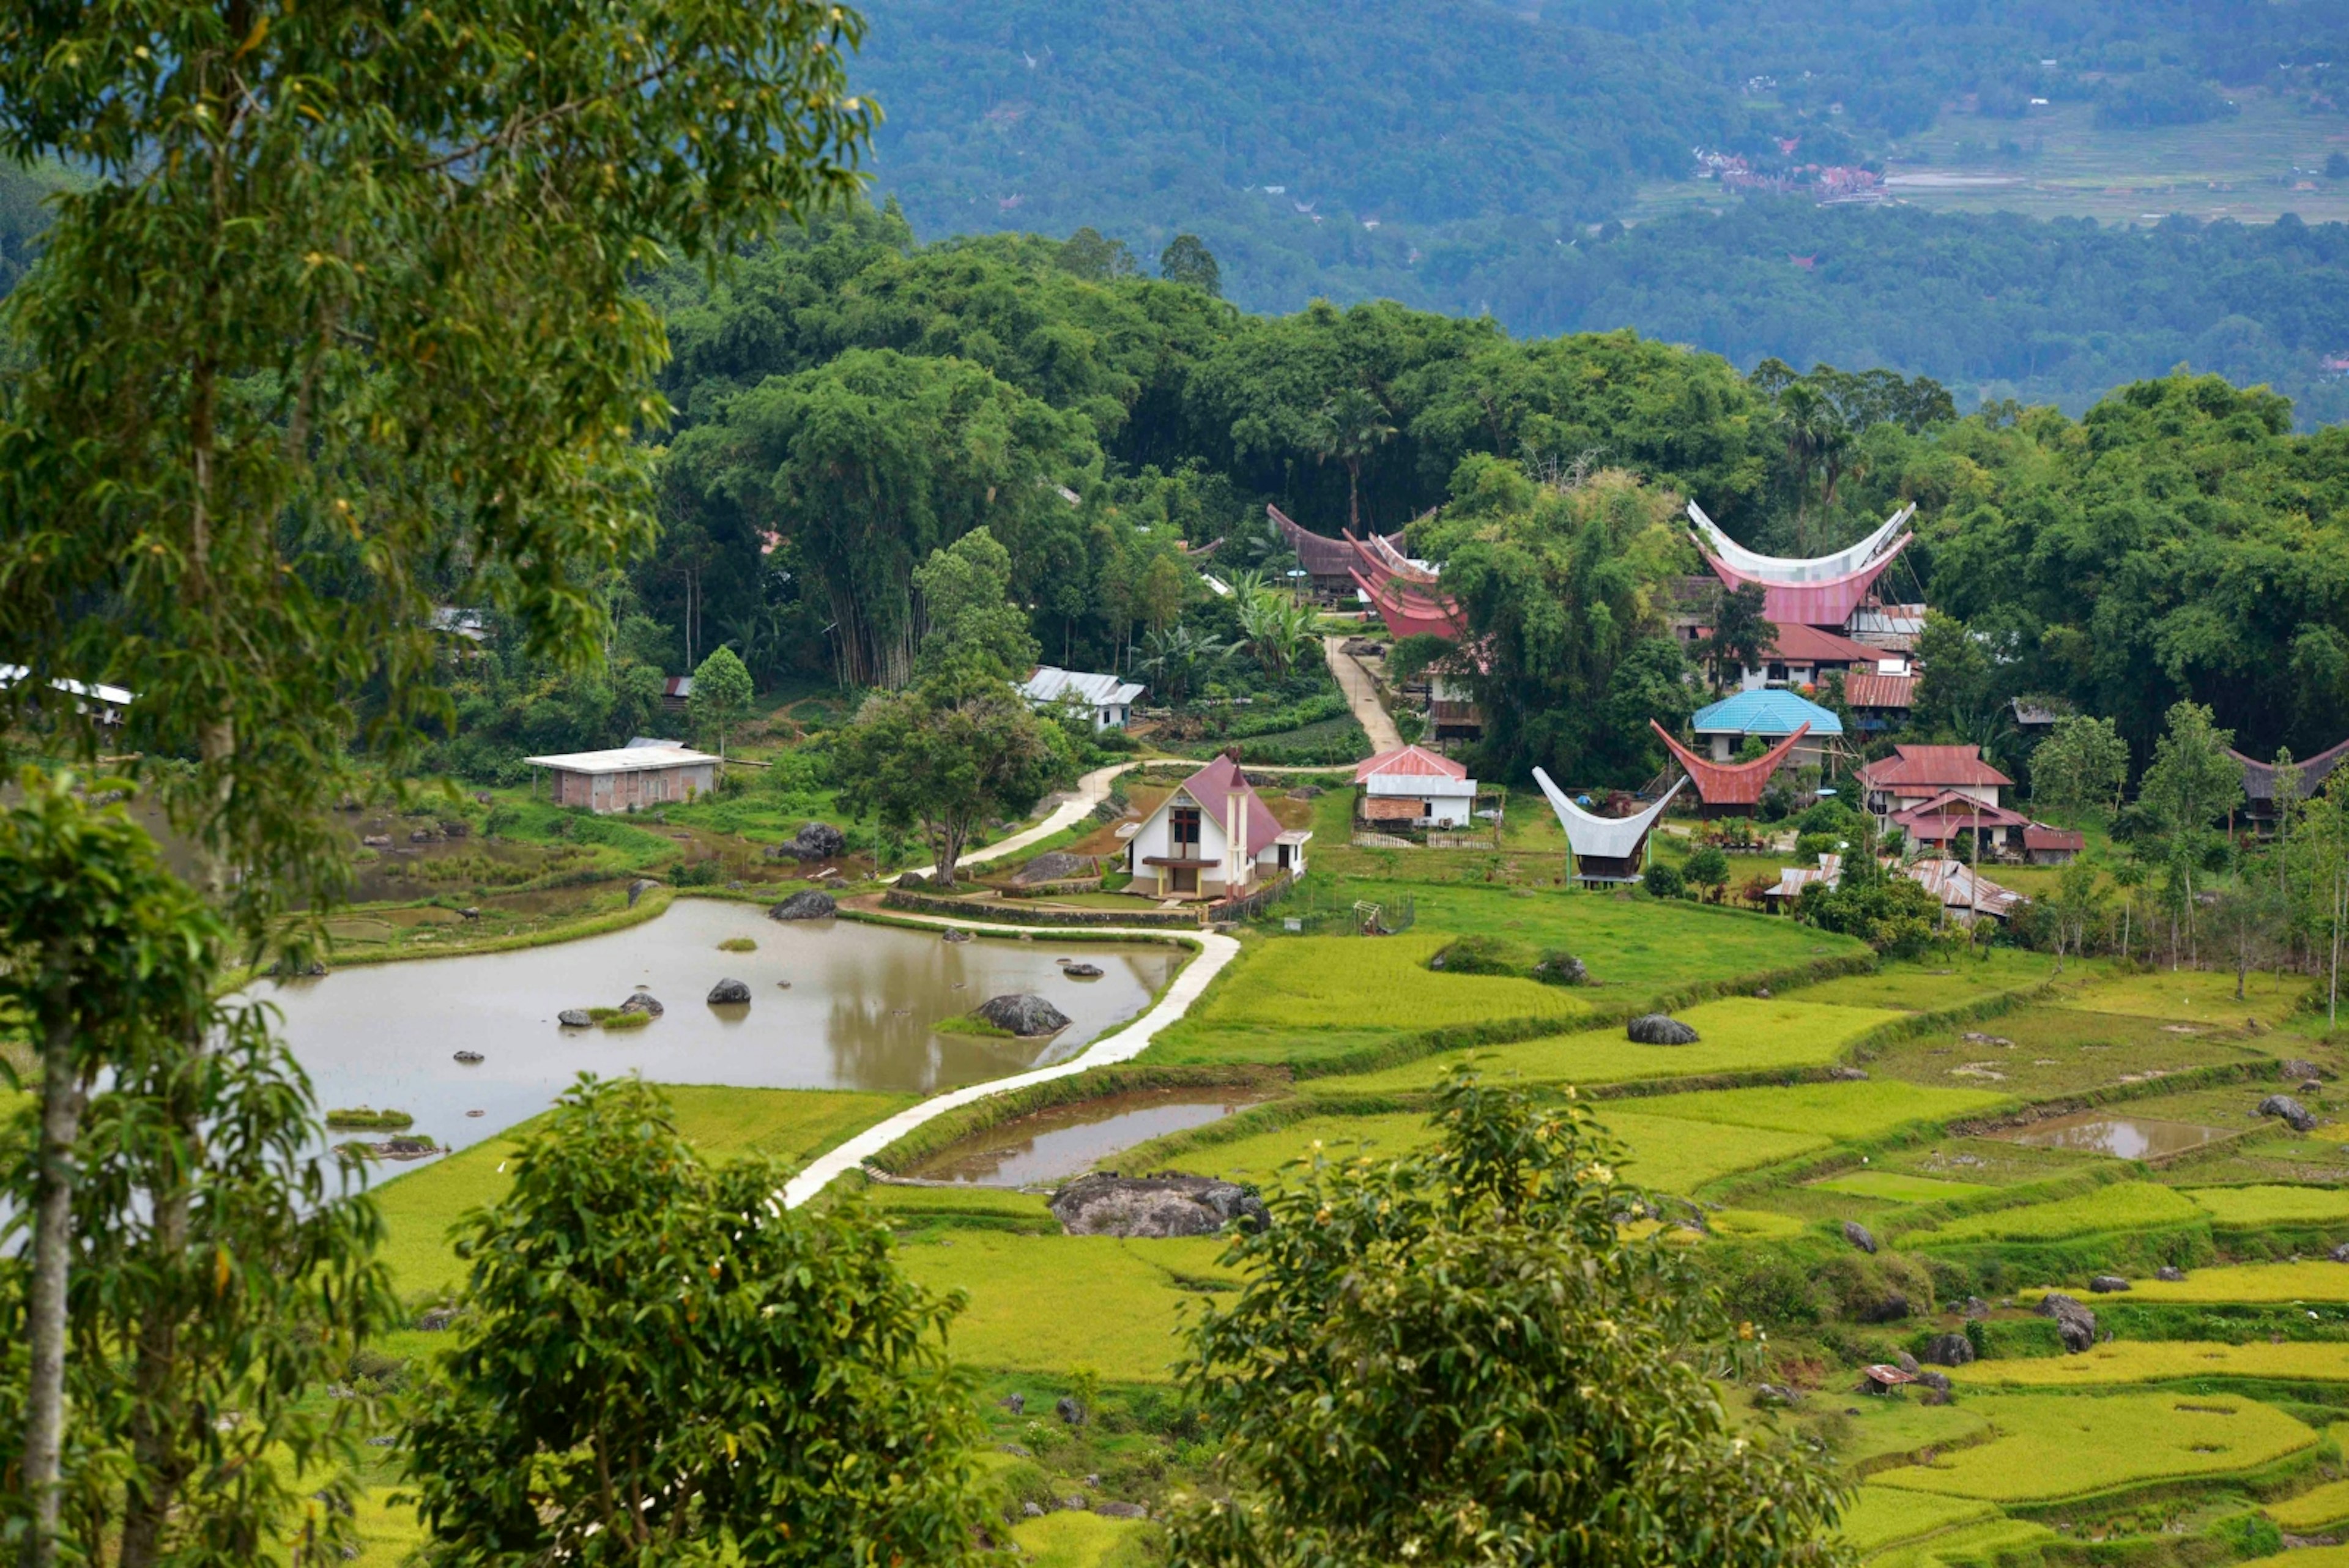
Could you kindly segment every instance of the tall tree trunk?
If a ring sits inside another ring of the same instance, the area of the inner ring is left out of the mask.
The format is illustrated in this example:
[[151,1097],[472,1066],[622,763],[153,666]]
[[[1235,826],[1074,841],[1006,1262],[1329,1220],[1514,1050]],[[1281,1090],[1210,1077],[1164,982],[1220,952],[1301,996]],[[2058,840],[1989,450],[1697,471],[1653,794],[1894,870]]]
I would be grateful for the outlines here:
[[[23,1485],[34,1506],[24,1557],[26,1568],[52,1568],[57,1560],[61,1505],[67,1277],[74,1178],[73,1151],[86,1099],[86,1084],[72,1069],[73,1030],[67,985],[62,979],[52,988],[50,1022],[42,1045],[42,1108],[34,1201],[34,1257],[27,1304],[30,1375],[22,1458]],[[61,967],[71,956],[60,946],[51,958]]]

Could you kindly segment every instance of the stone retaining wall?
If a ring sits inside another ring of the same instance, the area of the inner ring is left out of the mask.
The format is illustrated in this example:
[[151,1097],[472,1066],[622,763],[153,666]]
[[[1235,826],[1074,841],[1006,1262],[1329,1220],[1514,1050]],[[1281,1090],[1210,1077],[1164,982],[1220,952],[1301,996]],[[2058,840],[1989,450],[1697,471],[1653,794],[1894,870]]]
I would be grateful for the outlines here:
[[1077,928],[1089,926],[1153,928],[1197,931],[1202,922],[1195,911],[1136,910],[1133,912],[1091,909],[1034,909],[891,889],[883,896],[883,908],[974,922]]

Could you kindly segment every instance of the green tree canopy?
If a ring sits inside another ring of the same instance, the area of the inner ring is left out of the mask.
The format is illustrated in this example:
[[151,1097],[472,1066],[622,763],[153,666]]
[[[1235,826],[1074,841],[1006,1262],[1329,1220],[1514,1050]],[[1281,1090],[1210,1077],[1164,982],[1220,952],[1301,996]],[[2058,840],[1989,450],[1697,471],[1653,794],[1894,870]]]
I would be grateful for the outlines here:
[[454,1342],[421,1392],[407,1441],[421,1512],[447,1562],[471,1565],[560,1559],[592,1564],[911,1563],[956,1564],[982,1556],[972,1381],[946,1360],[942,1336],[957,1303],[929,1295],[897,1272],[887,1229],[849,1208],[783,1210],[777,1199],[787,1173],[759,1158],[708,1168],[680,1137],[658,1092],[638,1082],[582,1079],[511,1162],[513,1186],[500,1202],[467,1216],[458,1251],[470,1264]]
[[2127,781],[2128,750],[2112,720],[2077,714],[2064,714],[2031,753],[2030,771],[2033,802],[2058,810],[2117,810]]
[[957,864],[975,830],[990,816],[1024,814],[1042,794],[1071,778],[1075,765],[1061,728],[1040,718],[1003,679],[978,669],[953,666],[905,691],[874,692],[838,737],[833,771],[843,811],[875,815],[883,827],[899,834],[918,827],[934,857],[936,880],[951,888],[957,882]]
[[688,701],[688,717],[697,732],[715,734],[722,761],[730,731],[750,715],[755,693],[748,670],[731,649],[721,646],[704,659],[695,671],[693,687]]
[[1619,1216],[1641,1200],[1616,1177],[1621,1151],[1579,1104],[1539,1105],[1459,1069],[1438,1093],[1434,1144],[1388,1159],[1321,1154],[1268,1199],[1268,1225],[1234,1238],[1226,1261],[1245,1272],[1237,1294],[1203,1310],[1185,1377],[1222,1443],[1217,1463],[1229,1501],[1189,1501],[1175,1518],[1173,1560],[1189,1563],[1501,1563],[1764,1565],[1832,1563],[1837,1483],[1785,1444],[1733,1425],[1708,1377],[1733,1363],[1740,1340],[1685,1261],[1660,1241],[1625,1241]]
[[1014,681],[1024,679],[1037,661],[1038,649],[1025,612],[1009,599],[1012,563],[1009,553],[983,524],[931,556],[914,574],[928,625],[920,649],[918,667],[925,675],[952,670],[973,670]]

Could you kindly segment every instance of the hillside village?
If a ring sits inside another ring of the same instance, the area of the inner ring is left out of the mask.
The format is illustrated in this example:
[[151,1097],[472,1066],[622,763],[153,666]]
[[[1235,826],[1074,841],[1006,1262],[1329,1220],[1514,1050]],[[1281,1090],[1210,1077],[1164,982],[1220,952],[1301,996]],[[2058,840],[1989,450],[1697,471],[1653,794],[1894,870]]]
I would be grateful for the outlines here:
[[[2115,386],[2079,418],[1896,370],[1731,359],[1630,330],[1535,337],[1384,300],[1245,313],[1221,281],[1278,258],[1197,233],[917,235],[877,176],[859,48],[892,19],[787,1],[688,17],[633,2],[594,16],[35,17],[0,34],[0,116],[44,223],[0,201],[0,1540],[26,1563],[860,1563],[948,1568],[1585,1563],[1864,1568],[2349,1568],[2349,1039],[2339,1021],[2349,883],[2349,446],[2270,389],[2190,369]],[[1884,106],[1770,57],[1704,100],[1704,197],[1893,208]],[[1964,88],[1966,115],[2088,104],[2108,118],[2216,109],[2200,78],[2115,87],[2035,52],[2037,77]],[[1049,157],[1059,120],[1010,96],[980,123]],[[2201,23],[2106,17],[2095,49],[2202,38]],[[1061,63],[1022,44],[1013,83],[1041,99]]]

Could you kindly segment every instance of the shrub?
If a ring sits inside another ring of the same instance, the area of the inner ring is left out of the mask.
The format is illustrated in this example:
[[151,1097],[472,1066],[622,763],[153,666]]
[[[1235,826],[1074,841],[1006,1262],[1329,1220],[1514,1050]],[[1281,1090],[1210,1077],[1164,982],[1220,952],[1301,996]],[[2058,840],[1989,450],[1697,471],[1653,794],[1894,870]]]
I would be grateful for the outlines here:
[[1729,881],[1730,868],[1727,856],[1720,847],[1707,845],[1692,853],[1682,870],[1685,881],[1708,888],[1718,888]]
[[1804,1263],[1774,1251],[1754,1258],[1731,1270],[1720,1282],[1725,1307],[1734,1315],[1769,1328],[1816,1324],[1829,1308],[1812,1270]]
[[719,881],[723,869],[722,863],[715,857],[686,860],[673,871],[669,879],[675,885],[680,887],[705,887],[713,885]]
[[1428,968],[1448,973],[1469,975],[1516,975],[1524,972],[1516,944],[1492,935],[1471,935],[1459,938],[1428,960]]
[[1658,862],[1648,867],[1642,875],[1641,885],[1650,895],[1661,898],[1676,898],[1683,896],[1685,889],[1683,876],[1679,869],[1667,864]]

